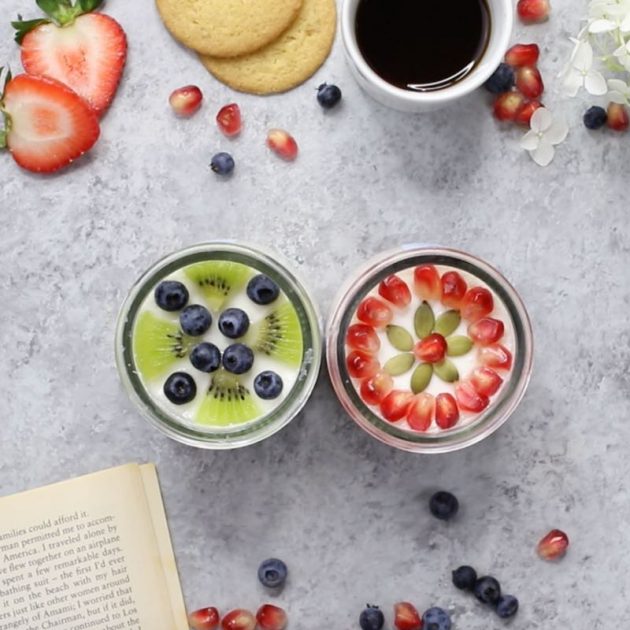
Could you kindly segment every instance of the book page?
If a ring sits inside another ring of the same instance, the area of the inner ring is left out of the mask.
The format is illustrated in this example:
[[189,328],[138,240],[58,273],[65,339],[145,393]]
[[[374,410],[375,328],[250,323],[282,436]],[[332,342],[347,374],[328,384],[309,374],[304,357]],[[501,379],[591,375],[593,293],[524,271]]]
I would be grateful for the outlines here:
[[[188,628],[182,602],[174,611],[171,602],[182,600],[155,473],[149,468],[142,472],[138,465],[128,465],[0,499],[0,630],[184,630]],[[162,562],[163,547],[167,548],[168,580]],[[152,511],[161,516],[154,527]],[[151,498],[146,497],[145,478]]]

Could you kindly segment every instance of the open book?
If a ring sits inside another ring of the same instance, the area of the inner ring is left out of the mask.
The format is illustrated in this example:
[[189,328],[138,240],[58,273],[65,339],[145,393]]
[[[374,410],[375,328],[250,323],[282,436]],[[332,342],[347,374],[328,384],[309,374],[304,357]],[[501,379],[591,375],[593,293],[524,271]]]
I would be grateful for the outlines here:
[[0,499],[0,630],[188,630],[188,624],[157,477],[155,466],[130,464]]

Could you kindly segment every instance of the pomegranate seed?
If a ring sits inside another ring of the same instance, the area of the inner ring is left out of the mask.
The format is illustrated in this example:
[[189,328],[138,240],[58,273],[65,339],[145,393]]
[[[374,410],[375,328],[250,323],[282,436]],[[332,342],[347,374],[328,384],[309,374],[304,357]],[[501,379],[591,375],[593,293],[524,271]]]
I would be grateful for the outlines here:
[[192,630],[215,630],[219,625],[220,619],[218,610],[214,607],[207,607],[194,611],[188,615],[188,622]]
[[439,427],[443,429],[449,429],[456,425],[459,419],[459,409],[455,399],[450,393],[441,393],[436,398],[436,422]]
[[505,62],[511,66],[515,67],[528,66],[535,66],[539,60],[540,50],[537,44],[516,44],[508,50],[505,56]]
[[501,121],[514,121],[518,110],[522,107],[525,101],[523,96],[518,92],[505,92],[497,97],[494,103],[493,108],[495,118]]
[[627,110],[624,105],[616,103],[609,103],[607,111],[607,121],[608,127],[616,131],[626,131],[629,126],[629,119]]
[[480,351],[480,360],[483,365],[494,368],[509,370],[512,365],[512,355],[509,350],[500,344],[495,344],[482,348]]
[[374,376],[380,370],[380,363],[371,355],[361,351],[354,351],[347,356],[346,363],[349,374],[353,377],[362,379]]
[[416,608],[410,602],[400,602],[395,604],[394,608],[395,614],[395,620],[394,625],[397,630],[421,630],[423,625],[421,618]]
[[287,624],[288,620],[286,612],[282,608],[269,604],[265,604],[257,610],[256,619],[261,630],[284,630]]
[[400,420],[406,416],[409,406],[412,402],[413,396],[411,392],[399,390],[393,390],[384,398],[380,405],[381,413],[386,420],[393,422]]
[[411,404],[409,406],[407,414],[407,421],[410,427],[414,430],[424,432],[430,427],[433,418],[435,407],[435,398],[430,394],[424,392],[413,397]]
[[393,314],[389,306],[377,298],[372,297],[368,297],[360,303],[357,309],[357,315],[358,319],[367,324],[377,328],[383,327],[389,324],[392,320]]
[[281,158],[288,161],[292,161],[296,159],[298,152],[298,146],[294,138],[286,131],[279,129],[273,129],[269,131],[267,138],[267,146]]
[[381,296],[382,297],[399,307],[404,308],[411,302],[411,293],[406,283],[397,276],[393,274],[384,279],[380,284],[378,291]]
[[418,360],[424,363],[438,363],[444,358],[447,348],[447,343],[444,337],[437,333],[433,333],[416,343],[414,349],[414,353]]
[[426,299],[440,300],[441,295],[440,276],[435,266],[431,265],[423,265],[415,268],[414,273],[414,287],[415,293],[420,297]]
[[177,89],[172,92],[169,98],[169,102],[172,108],[177,115],[183,117],[189,117],[198,111],[202,103],[203,95],[200,89],[196,86],[192,85],[188,85]]
[[494,303],[492,295],[488,289],[481,287],[474,287],[467,292],[463,299],[461,309],[461,314],[464,319],[474,322],[490,314],[494,308]]
[[216,117],[217,124],[221,132],[228,137],[234,137],[238,135],[242,128],[242,121],[240,108],[237,103],[232,103],[221,108]]
[[472,385],[478,393],[487,396],[492,396],[498,391],[504,380],[492,369],[487,367],[478,367],[473,372],[471,378]]
[[517,12],[520,19],[526,23],[535,23],[542,22],[548,19],[551,9],[549,0],[519,0],[517,6]]
[[256,625],[256,619],[252,613],[243,609],[236,609],[229,612],[223,619],[221,623],[223,630],[254,630]]
[[557,529],[553,529],[539,541],[537,548],[538,553],[540,557],[546,560],[555,560],[564,556],[569,545],[569,540],[566,533]]
[[492,318],[483,318],[470,325],[468,329],[468,335],[477,343],[481,345],[489,345],[496,342],[504,336],[504,325],[502,321]]
[[544,86],[540,72],[536,67],[528,66],[517,68],[516,75],[516,86],[523,96],[532,99],[538,99],[544,90]]
[[473,412],[482,412],[489,404],[489,399],[486,395],[478,393],[471,382],[467,381],[463,381],[456,386],[455,391],[456,400],[461,408]]
[[534,100],[536,101],[530,101],[525,103],[517,110],[514,121],[518,124],[526,127],[530,127],[531,118],[536,110],[543,106],[540,101]]
[[458,309],[465,294],[467,289],[467,284],[459,273],[452,271],[444,274],[441,279],[441,299],[443,304],[450,308]]
[[349,327],[346,336],[346,342],[351,348],[369,353],[376,353],[380,348],[380,341],[378,336],[373,328],[365,324],[354,324]]
[[360,393],[361,397],[366,404],[373,405],[378,405],[393,388],[394,385],[392,377],[383,370],[371,377],[362,381],[360,389]]

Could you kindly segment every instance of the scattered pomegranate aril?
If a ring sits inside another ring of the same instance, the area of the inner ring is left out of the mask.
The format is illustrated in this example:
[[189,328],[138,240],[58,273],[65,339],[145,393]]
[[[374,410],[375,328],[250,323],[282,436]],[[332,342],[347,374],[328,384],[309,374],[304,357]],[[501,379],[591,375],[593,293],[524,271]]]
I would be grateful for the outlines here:
[[610,129],[617,131],[626,131],[630,124],[627,108],[623,105],[618,103],[611,103],[608,105],[607,114],[607,124]]
[[177,115],[183,117],[190,117],[200,109],[203,99],[203,95],[201,91],[197,86],[189,85],[177,89],[172,92],[169,98],[169,102],[172,108]]
[[386,278],[380,283],[378,291],[381,296],[398,307],[405,308],[411,301],[411,293],[408,286],[404,281],[394,274],[392,274]]
[[414,291],[420,298],[427,299],[439,300],[441,296],[441,291],[440,276],[435,266],[431,265],[422,265],[415,268],[414,273]]
[[513,359],[510,351],[501,344],[494,344],[481,348],[479,355],[480,360],[483,365],[494,368],[507,370],[511,368]]
[[188,615],[188,623],[192,630],[214,630],[219,627],[220,619],[218,610],[214,607],[209,607],[205,608],[199,609]]
[[346,357],[346,363],[349,374],[354,378],[361,378],[359,379],[369,378],[375,375],[380,369],[380,363],[371,355],[361,351],[353,351]]
[[449,429],[456,425],[460,416],[458,405],[454,397],[449,393],[441,393],[436,398],[436,424],[442,429]]
[[455,396],[459,407],[465,410],[473,412],[482,412],[489,404],[489,400],[488,396],[477,392],[472,383],[468,381],[462,381],[455,387]]
[[459,308],[462,300],[466,293],[467,285],[465,281],[459,273],[455,271],[451,271],[444,274],[441,278],[441,300],[444,305],[450,308],[457,309]]
[[501,320],[486,317],[475,322],[468,327],[468,334],[472,340],[481,345],[489,345],[494,343],[503,337],[505,329],[504,324]]
[[543,107],[542,103],[536,100],[526,102],[517,110],[514,121],[518,124],[526,127],[530,126],[531,119],[535,111],[541,107]]
[[505,62],[509,65],[516,68],[523,66],[535,66],[539,60],[540,50],[538,44],[516,44],[508,50],[505,56]]
[[392,391],[394,384],[393,379],[390,375],[383,371],[379,371],[373,376],[362,381],[360,388],[360,394],[362,399],[366,404],[373,405],[377,405]]
[[407,421],[410,427],[414,430],[423,432],[428,430],[431,425],[433,419],[435,408],[435,399],[430,393],[421,393],[413,397],[408,409],[407,414]]
[[284,630],[287,624],[288,620],[286,612],[282,608],[269,604],[265,604],[257,610],[256,619],[261,630]]
[[494,302],[493,297],[490,291],[483,287],[474,287],[467,291],[462,301],[461,308],[461,314],[464,319],[474,322],[490,314],[494,308]]
[[495,118],[501,121],[515,121],[518,110],[524,105],[525,101],[524,97],[518,92],[505,92],[497,97],[494,102],[493,111]]
[[361,302],[357,309],[357,318],[361,321],[376,328],[386,327],[393,319],[393,314],[389,306],[377,298],[372,297],[368,297]]
[[361,323],[359,324],[354,324],[349,327],[346,336],[346,341],[347,345],[356,350],[360,350],[372,354],[377,352],[380,348],[380,340],[373,327]]
[[553,529],[538,542],[537,551],[540,557],[546,560],[556,560],[564,556],[569,545],[569,539],[566,533],[558,529]]
[[295,160],[298,154],[298,146],[295,140],[289,133],[284,130],[278,129],[273,129],[268,132],[267,141],[267,146],[275,153],[284,160],[289,161]]
[[410,391],[393,390],[384,398],[380,405],[380,409],[381,413],[386,420],[393,422],[403,419],[407,414],[409,406],[412,403],[413,395]]
[[447,350],[447,343],[444,337],[437,333],[433,333],[416,343],[414,349],[414,353],[417,359],[424,363],[439,363],[444,357]]
[[394,608],[395,614],[395,618],[394,625],[397,630],[422,630],[423,623],[417,610],[410,602],[400,602],[395,604]]
[[516,75],[516,86],[523,96],[532,99],[538,99],[544,90],[544,86],[541,74],[536,67],[528,66],[517,68]]
[[537,23],[545,21],[548,19],[551,9],[549,0],[519,0],[517,4],[517,12],[520,19],[526,23]]
[[472,372],[471,381],[473,386],[478,393],[487,396],[492,396],[498,391],[504,381],[492,368],[486,367],[478,367]]
[[242,120],[240,108],[236,102],[225,106],[220,109],[216,117],[217,124],[221,132],[228,137],[235,137],[241,132],[242,126]]
[[223,630],[254,630],[256,625],[256,619],[251,612],[243,609],[236,609],[229,612],[222,620],[221,625]]

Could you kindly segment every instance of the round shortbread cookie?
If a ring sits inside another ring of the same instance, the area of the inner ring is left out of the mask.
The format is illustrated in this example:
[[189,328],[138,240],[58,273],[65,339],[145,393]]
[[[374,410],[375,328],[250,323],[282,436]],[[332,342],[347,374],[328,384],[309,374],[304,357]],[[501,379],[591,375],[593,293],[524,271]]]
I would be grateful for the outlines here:
[[248,54],[265,46],[279,37],[295,20],[301,8],[303,0],[156,0],[158,11],[166,27],[178,41],[201,54],[223,57],[230,57]]
[[248,55],[227,59],[200,55],[201,62],[219,80],[239,91],[257,94],[268,94],[286,91],[302,83],[312,76],[328,57],[334,40],[336,28],[336,9],[335,0],[304,0],[302,8],[296,20],[278,39],[259,51]]

